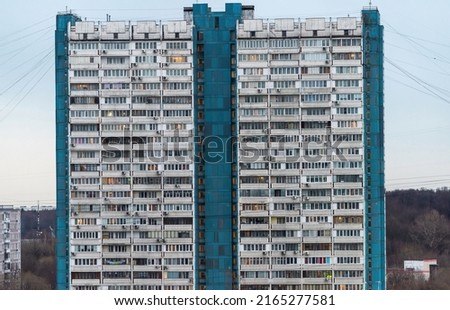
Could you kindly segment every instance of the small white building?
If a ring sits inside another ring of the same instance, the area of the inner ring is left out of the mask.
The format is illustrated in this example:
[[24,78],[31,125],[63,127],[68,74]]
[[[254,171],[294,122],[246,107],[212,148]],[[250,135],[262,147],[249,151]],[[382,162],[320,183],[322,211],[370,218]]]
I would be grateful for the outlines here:
[[409,271],[414,273],[416,277],[423,277],[427,282],[430,278],[430,276],[433,268],[437,267],[437,259],[425,259],[423,260],[408,260],[404,261],[404,269],[405,271]]

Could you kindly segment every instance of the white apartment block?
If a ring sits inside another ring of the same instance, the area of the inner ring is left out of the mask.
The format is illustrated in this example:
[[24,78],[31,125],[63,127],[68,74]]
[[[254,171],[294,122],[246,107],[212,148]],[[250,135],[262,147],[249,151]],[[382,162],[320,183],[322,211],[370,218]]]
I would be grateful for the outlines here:
[[18,284],[20,287],[21,254],[21,213],[20,209],[15,209],[11,206],[0,206],[0,288],[5,289],[18,289]]
[[[252,289],[337,290],[380,289],[384,287],[384,192],[382,106],[382,37],[376,8],[363,9],[363,17],[256,20],[251,6],[227,3],[226,12],[211,12],[207,5],[199,4],[185,10],[185,19],[180,21],[97,22],[85,21],[70,13],[59,14],[56,36],[58,200],[57,213],[57,280],[59,289],[160,290],[217,289]],[[224,140],[238,142],[230,147]]]

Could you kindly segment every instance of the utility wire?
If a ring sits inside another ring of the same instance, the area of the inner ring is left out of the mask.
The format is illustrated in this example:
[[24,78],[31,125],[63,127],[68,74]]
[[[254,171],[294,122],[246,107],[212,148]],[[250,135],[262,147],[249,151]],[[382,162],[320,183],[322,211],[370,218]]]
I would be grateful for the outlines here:
[[[16,102],[13,106],[0,120],[0,122],[4,121],[16,108],[34,89],[39,83],[53,67],[53,62],[48,68],[39,78],[31,87],[22,97],[19,101]],[[21,91],[25,89],[23,87],[23,89]]]
[[44,40],[41,39],[53,31],[49,30],[38,37],[34,40],[30,42],[28,42],[25,46],[18,50],[18,52],[17,52],[3,62],[1,65],[6,65],[4,64],[10,63],[10,61],[21,54],[28,49],[34,46],[34,42],[35,43],[39,41],[42,42],[47,40],[51,38],[47,38]]
[[[53,49],[49,52],[43,57],[27,72],[18,79],[15,81],[4,90],[1,93],[0,91],[0,96],[4,95],[4,94],[20,82],[26,77],[32,73],[37,68],[41,66],[43,61],[47,59],[53,52]],[[0,113],[3,109],[4,111],[5,106],[4,108],[0,108]]]
[[405,75],[407,77],[424,88],[438,98],[445,102],[450,104],[450,99],[446,98],[436,92],[441,92],[442,94],[442,89],[440,89],[424,81],[419,78],[393,62],[386,57],[385,58],[386,62],[390,64]]
[[29,29],[33,29],[35,26],[43,23],[47,21],[55,19],[54,18],[54,16],[51,16],[35,23],[18,30],[4,36],[0,38],[0,41],[4,40],[6,38],[10,37],[14,35],[25,31]]

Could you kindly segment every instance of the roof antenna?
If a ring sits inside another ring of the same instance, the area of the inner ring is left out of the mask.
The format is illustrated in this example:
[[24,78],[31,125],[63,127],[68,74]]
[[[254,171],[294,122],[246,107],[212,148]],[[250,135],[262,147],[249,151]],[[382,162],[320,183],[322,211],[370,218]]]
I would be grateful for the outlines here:
[[372,0],[369,0],[369,6],[371,9],[372,5]]

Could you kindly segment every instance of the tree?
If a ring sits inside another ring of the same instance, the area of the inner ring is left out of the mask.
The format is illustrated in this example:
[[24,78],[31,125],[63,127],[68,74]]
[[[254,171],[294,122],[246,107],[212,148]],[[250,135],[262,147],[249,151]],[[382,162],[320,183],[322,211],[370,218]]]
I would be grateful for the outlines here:
[[438,254],[443,254],[443,252],[447,250],[448,240],[450,236],[450,222],[447,217],[441,214],[437,210],[432,209],[426,213],[417,217],[412,226],[410,230],[410,234],[412,239],[416,242],[425,246],[429,249]]

